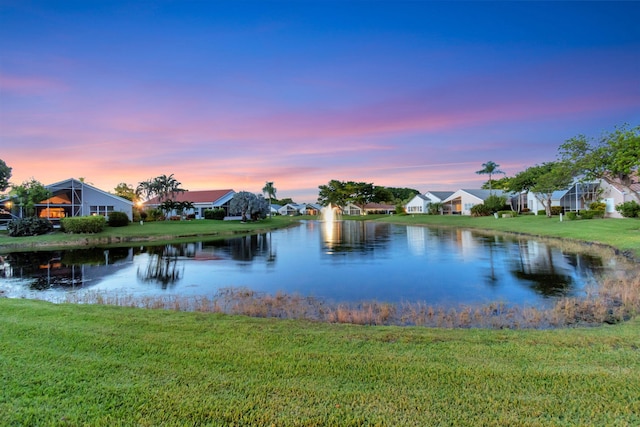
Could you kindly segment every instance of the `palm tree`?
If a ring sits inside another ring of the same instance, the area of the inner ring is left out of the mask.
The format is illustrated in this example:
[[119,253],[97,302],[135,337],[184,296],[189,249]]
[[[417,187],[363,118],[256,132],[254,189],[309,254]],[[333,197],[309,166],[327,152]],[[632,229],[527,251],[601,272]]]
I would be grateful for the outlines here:
[[271,218],[271,208],[272,198],[276,198],[275,197],[277,190],[273,185],[273,182],[266,182],[266,183],[262,190],[263,194],[264,194],[268,197],[269,201],[269,215]]
[[495,174],[504,174],[506,173],[498,169],[500,165],[492,161],[488,161],[487,163],[482,163],[483,169],[475,172],[478,174],[488,174],[489,176],[489,187],[490,193],[492,190],[492,175]]

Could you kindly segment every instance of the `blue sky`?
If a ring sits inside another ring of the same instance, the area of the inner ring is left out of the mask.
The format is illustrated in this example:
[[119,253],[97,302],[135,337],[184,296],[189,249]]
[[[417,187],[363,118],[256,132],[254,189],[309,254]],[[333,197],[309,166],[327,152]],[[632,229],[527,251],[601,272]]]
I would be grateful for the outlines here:
[[640,116],[640,2],[548,2],[228,1],[121,2],[115,1],[0,1],[0,158],[13,168],[13,183],[34,177],[45,184],[79,176],[108,191],[123,181],[135,187],[140,181],[171,172],[188,190],[225,188],[259,192],[265,181],[273,181],[279,196],[315,202],[318,186],[332,179],[372,182],[377,185],[414,188],[422,191],[480,187],[486,176],[474,174],[489,159],[510,175],[538,163],[554,160],[559,144],[579,134],[595,137],[625,123],[638,125]]

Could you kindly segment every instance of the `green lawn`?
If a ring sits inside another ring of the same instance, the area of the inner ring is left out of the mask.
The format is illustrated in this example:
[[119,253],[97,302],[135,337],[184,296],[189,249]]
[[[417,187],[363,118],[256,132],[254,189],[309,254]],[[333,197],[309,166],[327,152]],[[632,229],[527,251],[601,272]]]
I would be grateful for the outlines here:
[[0,425],[214,425],[339,426],[388,425],[472,425],[565,426],[640,425],[640,322],[636,320],[616,326],[539,331],[485,330],[451,330],[410,327],[370,327],[244,317],[90,305],[56,305],[37,301],[0,299],[0,374],[3,383],[0,398]]
[[601,243],[618,249],[640,260],[640,219],[602,219],[565,221],[561,222],[557,216],[550,218],[544,216],[524,215],[513,218],[475,217],[465,216],[415,215],[401,215],[383,218],[378,220],[410,225],[430,225],[434,226],[492,230],[505,232],[520,233],[536,236],[552,237],[592,243]]

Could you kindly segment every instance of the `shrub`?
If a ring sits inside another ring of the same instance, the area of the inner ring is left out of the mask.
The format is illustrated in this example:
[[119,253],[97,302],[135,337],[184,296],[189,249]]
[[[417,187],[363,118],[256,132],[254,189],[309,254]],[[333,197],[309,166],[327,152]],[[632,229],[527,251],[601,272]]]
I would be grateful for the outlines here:
[[504,209],[506,205],[506,197],[498,196],[493,194],[486,198],[483,204],[491,211],[491,213],[499,211]]
[[552,206],[551,209],[551,214],[554,215],[560,215],[563,211],[563,207],[561,206]]
[[589,205],[589,210],[600,212],[601,211],[604,215],[604,213],[606,210],[606,203],[602,202],[594,202]]
[[635,201],[629,201],[616,205],[615,208],[622,216],[628,218],[632,218],[640,216],[640,205]]
[[580,213],[580,217],[583,219],[592,219],[595,217],[596,211],[589,210],[585,210]]
[[127,226],[129,223],[129,219],[126,213],[122,212],[116,212],[118,211],[114,212],[109,213],[108,224],[111,227],[118,227]]
[[224,209],[220,208],[215,208],[217,209],[208,209],[204,211],[204,218],[206,219],[219,220],[223,220],[226,215],[226,213]]
[[48,233],[53,230],[53,224],[48,220],[43,218],[33,217],[24,218],[11,220],[7,225],[8,235],[12,237],[34,236]]
[[499,217],[503,217],[504,215],[508,216],[515,217],[518,215],[517,212],[510,210],[502,210],[497,212]]
[[570,220],[574,220],[578,219],[578,216],[576,212],[567,212],[566,215],[567,219]]
[[492,211],[490,208],[483,204],[479,204],[471,207],[470,211],[472,217],[476,217],[487,216],[492,215]]
[[[160,221],[164,220],[164,214],[160,209],[152,208],[145,211],[141,212],[141,216],[144,220],[149,222],[154,221]],[[143,214],[147,216],[145,218]]]
[[71,233],[98,233],[104,230],[106,223],[106,218],[100,215],[94,215],[96,216],[70,217],[61,219],[61,225],[64,232]]

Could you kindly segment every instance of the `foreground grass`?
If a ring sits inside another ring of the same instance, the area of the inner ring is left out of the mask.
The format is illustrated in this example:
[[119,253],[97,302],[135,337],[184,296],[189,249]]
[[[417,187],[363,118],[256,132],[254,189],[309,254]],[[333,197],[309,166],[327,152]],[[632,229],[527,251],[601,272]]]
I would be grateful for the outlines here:
[[0,374],[3,383],[0,398],[0,425],[280,425],[285,426],[348,425],[640,425],[640,323],[637,319],[617,326],[538,331],[487,330],[454,330],[343,325],[208,314],[89,305],[56,305],[38,301],[0,299]]
[[604,219],[564,221],[560,222],[559,217],[548,218],[543,216],[523,215],[513,218],[475,217],[465,216],[417,215],[400,215],[378,219],[384,221],[408,225],[428,225],[442,227],[451,227],[472,229],[493,230],[504,232],[519,233],[535,236],[553,237],[591,243],[598,243],[615,248],[626,255],[640,260],[640,220],[634,219]]
[[47,235],[28,237],[9,237],[6,231],[0,231],[0,252],[9,252],[13,250],[28,250],[45,246],[49,248],[95,245],[121,244],[150,241],[163,242],[171,242],[211,238],[222,238],[242,234],[256,233],[290,226],[297,221],[294,217],[276,216],[260,221],[243,223],[239,221],[221,221],[205,220],[148,222],[143,225],[133,223],[125,227],[108,227],[101,233],[82,235],[67,234],[58,230]]

